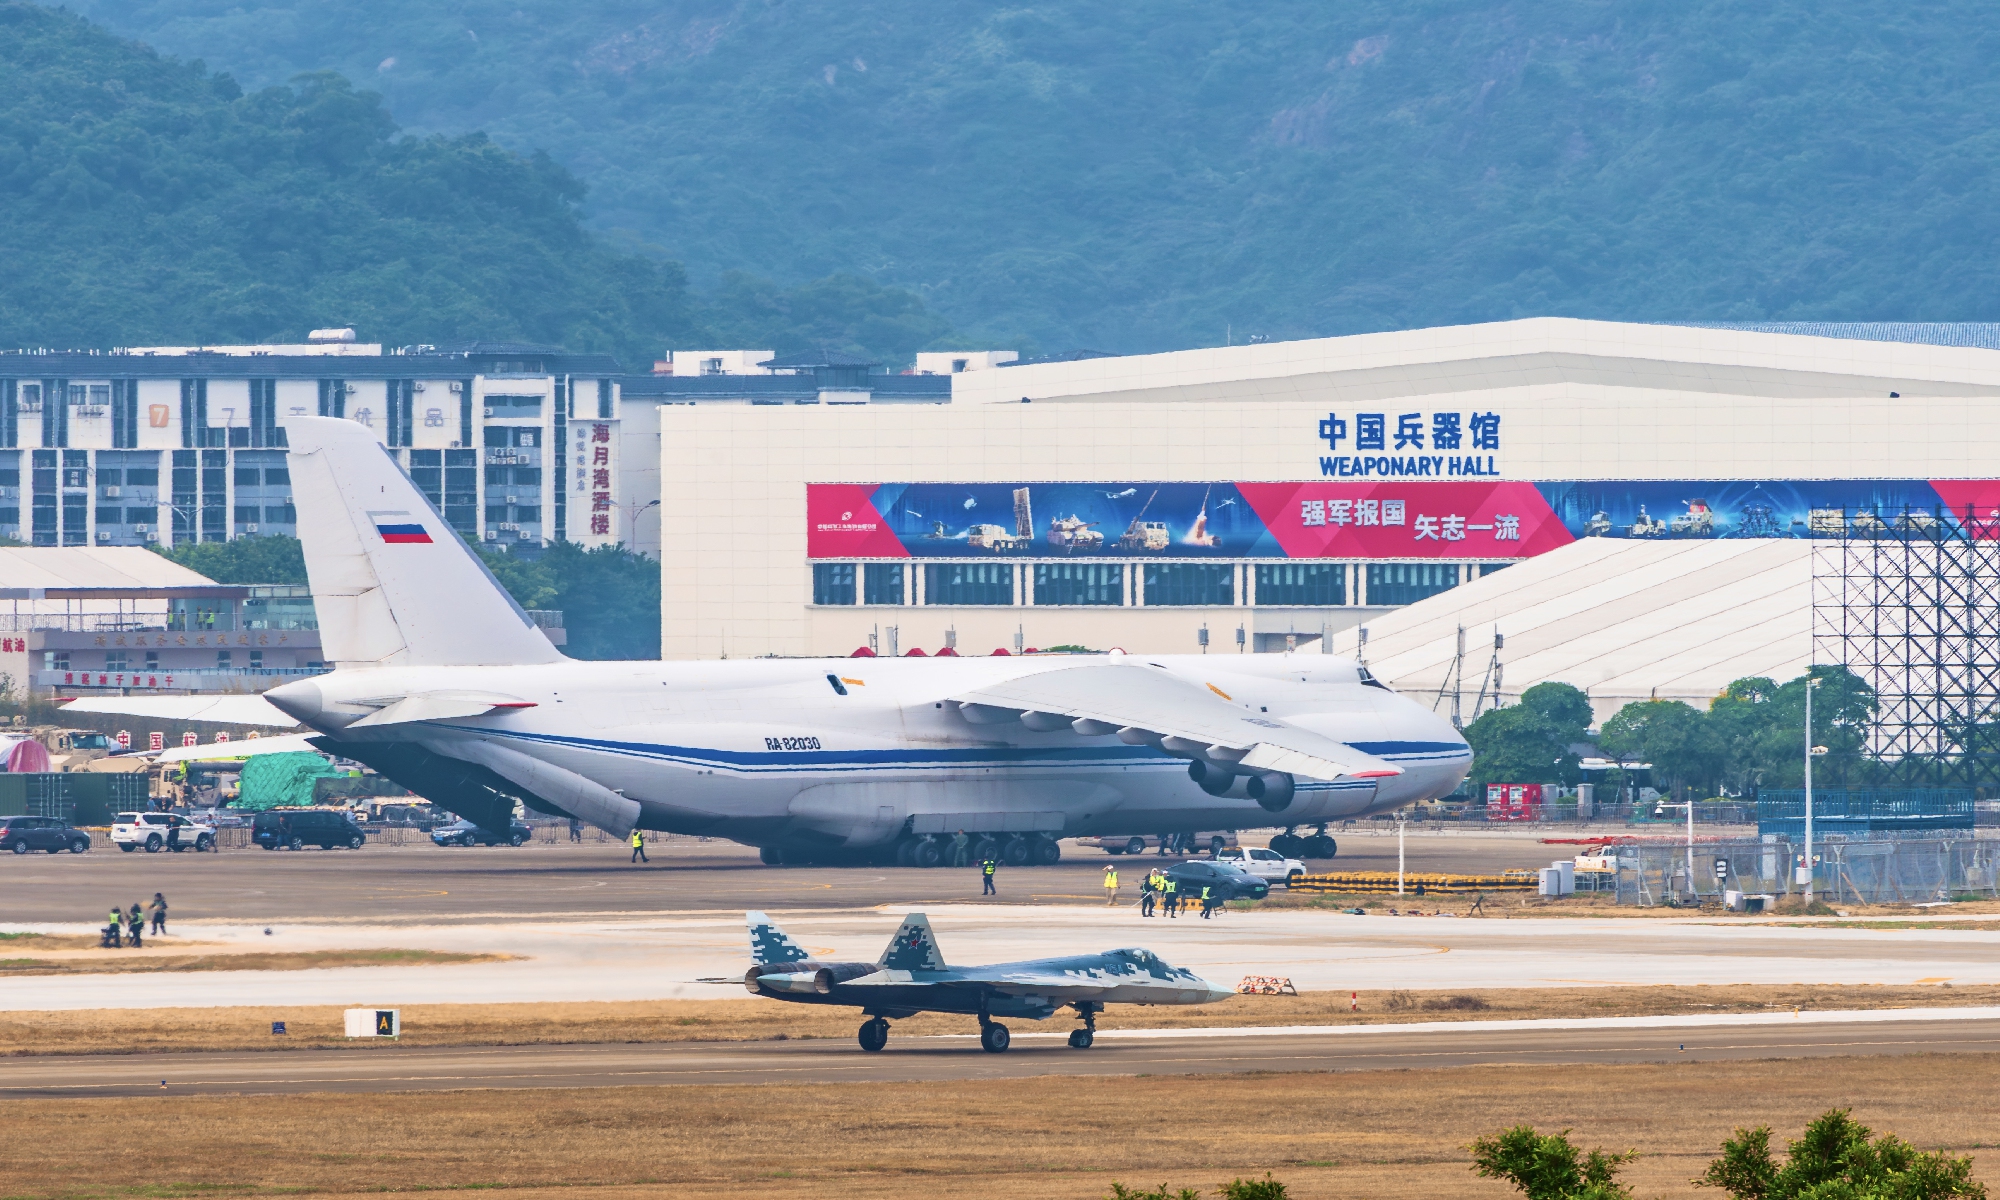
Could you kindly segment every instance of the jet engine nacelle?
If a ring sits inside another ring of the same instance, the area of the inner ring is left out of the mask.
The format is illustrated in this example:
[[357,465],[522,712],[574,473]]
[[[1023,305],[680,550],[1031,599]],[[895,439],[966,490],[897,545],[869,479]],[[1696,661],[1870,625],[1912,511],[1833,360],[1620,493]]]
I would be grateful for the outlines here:
[[1290,806],[1296,794],[1295,778],[1289,773],[1272,771],[1259,774],[1251,778],[1246,787],[1247,794],[1265,810],[1274,814],[1282,812]]
[[1238,780],[1237,773],[1202,759],[1195,759],[1190,764],[1188,772],[1190,778],[1207,794],[1218,797],[1226,796]]
[[829,994],[834,981],[832,970],[823,967],[809,972],[770,972],[770,967],[752,967],[746,975],[745,981],[747,989],[754,994],[778,992]]

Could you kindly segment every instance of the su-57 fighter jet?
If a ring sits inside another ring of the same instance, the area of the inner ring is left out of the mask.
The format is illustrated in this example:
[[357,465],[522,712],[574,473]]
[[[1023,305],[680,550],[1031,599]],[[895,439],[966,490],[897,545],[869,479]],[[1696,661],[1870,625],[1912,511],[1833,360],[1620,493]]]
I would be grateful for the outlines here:
[[1092,1046],[1096,1015],[1109,1003],[1168,1005],[1213,1003],[1231,996],[1233,991],[1166,963],[1150,951],[1136,948],[977,967],[948,967],[939,952],[931,926],[923,914],[909,914],[876,963],[818,962],[762,913],[748,912],[752,964],[743,981],[751,993],[794,1002],[860,1007],[869,1018],[859,1029],[859,1043],[865,1051],[881,1051],[888,1041],[889,1020],[927,1011],[977,1015],[982,1048],[991,1053],[1005,1052],[1010,1043],[1009,1029],[993,1020],[997,1016],[1045,1019],[1064,1006],[1073,1007],[1084,1024],[1068,1037],[1072,1049]]

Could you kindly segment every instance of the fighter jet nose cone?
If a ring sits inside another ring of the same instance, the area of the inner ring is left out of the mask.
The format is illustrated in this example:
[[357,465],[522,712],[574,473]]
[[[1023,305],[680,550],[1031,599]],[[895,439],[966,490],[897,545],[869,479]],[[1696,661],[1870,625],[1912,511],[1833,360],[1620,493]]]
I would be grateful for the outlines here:
[[324,698],[321,689],[312,681],[297,681],[273,688],[263,693],[264,699],[289,716],[309,725],[317,725],[324,708]]

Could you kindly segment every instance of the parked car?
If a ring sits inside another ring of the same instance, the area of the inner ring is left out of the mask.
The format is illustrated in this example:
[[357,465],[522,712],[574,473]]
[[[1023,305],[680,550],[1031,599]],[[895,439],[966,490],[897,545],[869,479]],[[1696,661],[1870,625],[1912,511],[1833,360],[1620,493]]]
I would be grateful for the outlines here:
[[30,816],[9,816],[0,819],[0,850],[17,854],[25,854],[32,850],[43,850],[52,854],[68,849],[73,853],[84,853],[91,847],[91,839],[87,832],[70,826],[60,819]]
[[[1128,854],[1141,854],[1160,848],[1162,839],[1158,834],[1131,834],[1077,837],[1075,841],[1079,846],[1100,848],[1113,855]],[[1200,831],[1185,837],[1184,849],[1172,851],[1168,853],[1213,853],[1238,845],[1234,831]]]
[[521,821],[511,821],[509,829],[505,833],[484,828],[468,820],[461,819],[451,824],[433,829],[430,837],[437,846],[463,846],[504,844],[517,847],[532,839],[532,829]]
[[1303,861],[1287,857],[1271,849],[1251,847],[1238,847],[1218,851],[1214,857],[1216,862],[1230,864],[1271,883],[1284,882],[1288,887],[1292,879],[1304,876],[1308,872]]
[[270,810],[257,813],[252,823],[252,841],[266,850],[301,850],[307,845],[316,845],[325,850],[338,846],[358,850],[365,844],[366,834],[344,811],[337,810],[296,808]]
[[1207,885],[1211,890],[1211,896],[1225,901],[1238,899],[1261,900],[1268,896],[1270,885],[1264,880],[1237,867],[1220,862],[1188,861],[1175,864],[1167,868],[1166,875],[1175,881],[1182,905],[1200,897],[1202,888]]
[[159,812],[123,812],[117,814],[112,829],[112,841],[122,851],[128,853],[142,849],[149,853],[156,853],[163,849],[179,852],[187,850],[214,851],[217,847],[214,827],[176,814]]

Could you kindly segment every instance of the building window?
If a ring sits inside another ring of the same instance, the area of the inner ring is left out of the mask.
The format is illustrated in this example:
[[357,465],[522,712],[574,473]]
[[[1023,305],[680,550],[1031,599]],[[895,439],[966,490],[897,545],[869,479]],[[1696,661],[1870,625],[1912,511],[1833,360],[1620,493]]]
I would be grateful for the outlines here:
[[1014,567],[1009,564],[987,563],[929,564],[925,566],[923,599],[926,604],[943,605],[1012,605],[1014,601]]
[[123,673],[129,671],[129,653],[123,650],[107,652],[105,666],[106,671]]
[[1367,603],[1372,606],[1388,606],[1407,605],[1451,589],[1459,583],[1460,568],[1458,563],[1423,563],[1419,564],[1370,564],[1367,569]]
[[900,564],[866,564],[863,569],[863,602],[872,605],[900,605],[904,603],[904,566]]
[[263,507],[264,521],[271,524],[296,524],[296,509],[294,505],[287,504],[272,506],[267,505]]
[[260,650],[253,650],[249,652],[249,668],[253,671],[259,671],[263,669],[263,652]]
[[217,669],[223,671],[229,671],[232,667],[232,652],[226,650],[217,652]]
[[1514,564],[1508,563],[1487,563],[1479,565],[1478,576],[1482,578],[1504,569]]
[[1144,604],[1148,606],[1229,606],[1235,603],[1235,567],[1230,564],[1196,563],[1154,563],[1144,565]]
[[71,670],[71,663],[70,654],[66,651],[45,651],[45,670],[67,671]]
[[1258,605],[1287,606],[1329,606],[1346,604],[1346,564],[1299,563],[1257,566],[1255,600]]
[[1034,570],[1034,604],[1039,605],[1120,605],[1123,601],[1124,579],[1123,565],[1112,563],[1057,563],[1035,565]]
[[813,566],[814,605],[851,605],[855,603],[855,565],[848,563],[818,563]]

